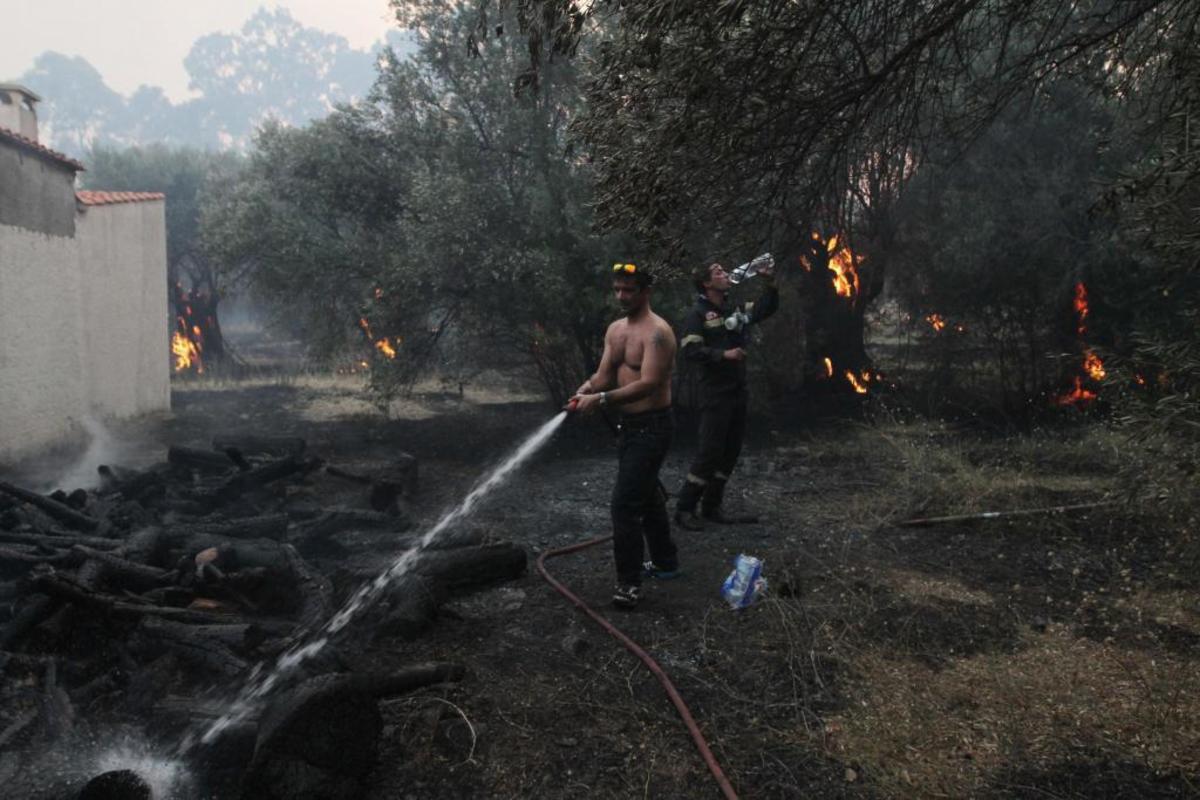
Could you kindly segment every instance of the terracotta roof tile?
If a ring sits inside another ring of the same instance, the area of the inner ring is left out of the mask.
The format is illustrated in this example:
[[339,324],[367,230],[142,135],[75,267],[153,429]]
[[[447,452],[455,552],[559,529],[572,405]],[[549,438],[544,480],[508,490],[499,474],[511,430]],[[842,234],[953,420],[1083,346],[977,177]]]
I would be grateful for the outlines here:
[[77,200],[82,204],[89,206],[136,202],[164,200],[166,196],[162,193],[142,192],[116,192],[94,191],[76,191]]
[[35,141],[5,127],[0,127],[0,140],[7,140],[18,146],[31,151],[43,157],[60,163],[70,167],[76,171],[85,171],[83,164],[61,153],[46,147]]

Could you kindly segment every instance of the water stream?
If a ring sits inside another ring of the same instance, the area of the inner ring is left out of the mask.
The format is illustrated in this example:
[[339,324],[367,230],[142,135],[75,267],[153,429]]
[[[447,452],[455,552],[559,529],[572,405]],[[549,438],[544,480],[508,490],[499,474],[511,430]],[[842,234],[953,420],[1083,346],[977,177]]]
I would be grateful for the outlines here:
[[209,744],[257,711],[261,703],[279,683],[304,663],[318,654],[328,645],[332,637],[349,625],[357,615],[377,601],[389,586],[408,573],[420,558],[422,553],[455,525],[469,516],[483,499],[500,486],[526,461],[545,444],[566,418],[566,413],[562,412],[543,425],[515,449],[508,457],[477,483],[460,503],[442,516],[419,540],[416,546],[404,552],[373,580],[361,586],[336,614],[318,630],[279,657],[272,667],[256,666],[239,693],[231,702],[228,711],[213,722],[200,735],[188,734],[178,749],[178,755],[183,756],[199,743]]

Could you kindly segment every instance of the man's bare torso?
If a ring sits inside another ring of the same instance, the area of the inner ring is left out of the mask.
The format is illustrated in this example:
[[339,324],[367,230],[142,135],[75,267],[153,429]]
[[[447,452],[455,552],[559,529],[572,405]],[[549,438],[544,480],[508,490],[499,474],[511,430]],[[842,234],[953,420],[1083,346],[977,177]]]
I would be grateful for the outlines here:
[[[667,348],[667,352],[662,355],[673,365],[676,344],[674,335],[669,325],[656,314],[650,312],[636,320],[625,318],[612,323],[608,334],[618,388],[634,382],[641,377],[647,349],[653,347]],[[636,413],[666,408],[671,405],[670,367],[667,369],[668,378],[648,396],[623,406],[624,413]]]

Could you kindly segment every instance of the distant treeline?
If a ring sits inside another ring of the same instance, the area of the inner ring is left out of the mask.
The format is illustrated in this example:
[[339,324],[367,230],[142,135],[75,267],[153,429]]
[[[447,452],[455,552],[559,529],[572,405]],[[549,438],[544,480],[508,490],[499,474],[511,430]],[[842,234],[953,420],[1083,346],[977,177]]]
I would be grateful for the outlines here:
[[403,56],[414,49],[408,33],[395,29],[370,50],[356,50],[341,36],[301,25],[283,8],[258,10],[236,34],[213,33],[197,39],[184,61],[191,89],[199,96],[174,104],[158,86],[143,85],[127,98],[109,87],[100,73],[85,59],[47,50],[17,80],[43,97],[39,108],[41,139],[52,147],[77,157],[95,145],[132,146],[156,143],[212,149],[245,149],[255,129],[266,119],[274,118],[288,125],[302,125],[327,115],[336,105],[362,99],[375,80],[381,51],[388,46]]

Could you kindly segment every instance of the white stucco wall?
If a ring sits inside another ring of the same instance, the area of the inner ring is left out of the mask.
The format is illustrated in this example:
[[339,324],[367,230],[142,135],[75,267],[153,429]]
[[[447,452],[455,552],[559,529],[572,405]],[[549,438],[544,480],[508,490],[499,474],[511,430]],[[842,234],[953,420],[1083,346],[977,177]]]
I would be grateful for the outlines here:
[[87,395],[91,404],[105,416],[123,417],[170,408],[166,255],[164,203],[159,200],[85,207],[76,222],[82,303]]
[[51,236],[17,227],[0,226],[0,462],[9,462],[59,443],[77,431],[84,417],[119,418],[170,408],[164,203],[159,201],[89,206],[78,215],[74,237]]
[[0,461],[24,453],[33,452],[67,435],[85,407],[83,336],[80,313],[78,242],[75,238],[46,235],[23,228],[0,226]]

